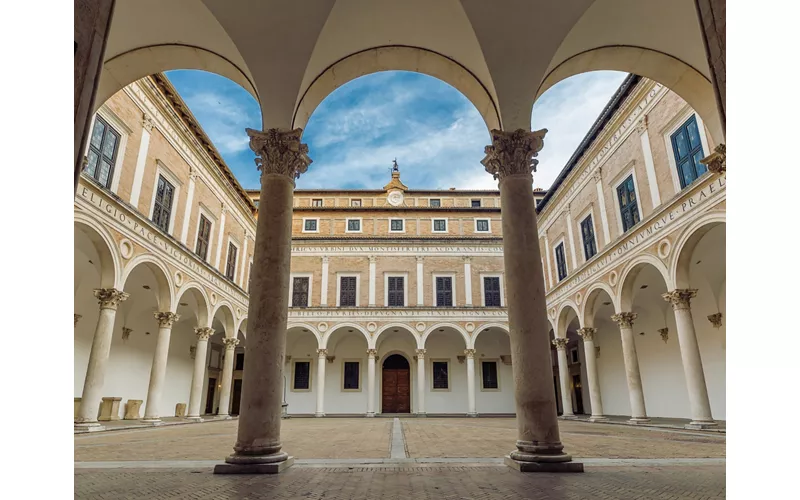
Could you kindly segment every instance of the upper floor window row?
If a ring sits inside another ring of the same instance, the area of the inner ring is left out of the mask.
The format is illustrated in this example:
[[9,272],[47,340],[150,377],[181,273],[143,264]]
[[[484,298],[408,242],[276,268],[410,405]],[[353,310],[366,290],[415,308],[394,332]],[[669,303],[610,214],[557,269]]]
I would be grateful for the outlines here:
[[429,206],[432,207],[441,207],[441,200],[439,199],[429,199]]
[[97,115],[89,144],[89,148],[87,154],[87,163],[84,172],[105,188],[109,188],[112,181],[114,165],[116,161],[120,139],[120,134],[115,130],[104,120]]
[[196,248],[195,252],[203,261],[207,260],[208,252],[210,245],[211,223],[204,215],[200,214],[200,218],[197,237]]
[[556,246],[555,250],[558,278],[559,281],[563,280],[567,275],[566,259],[565,258],[564,243],[562,242]]
[[708,168],[700,162],[705,156],[696,117],[693,114],[689,119],[680,126],[671,136],[671,141],[676,164],[682,190],[687,187],[706,172]]
[[152,221],[163,231],[168,233],[170,224],[175,187],[161,175],[159,175],[156,190],[153,208]]
[[623,229],[623,232],[626,232],[640,221],[637,197],[633,177],[633,175],[629,175],[617,188],[617,192]]
[[226,269],[225,275],[228,279],[233,280],[235,279],[235,275],[238,249],[233,242],[229,242],[228,252],[227,256]]
[[312,207],[322,207],[323,205],[323,200],[321,199],[312,199]]
[[585,257],[587,261],[593,257],[597,252],[593,222],[591,213],[580,223]]

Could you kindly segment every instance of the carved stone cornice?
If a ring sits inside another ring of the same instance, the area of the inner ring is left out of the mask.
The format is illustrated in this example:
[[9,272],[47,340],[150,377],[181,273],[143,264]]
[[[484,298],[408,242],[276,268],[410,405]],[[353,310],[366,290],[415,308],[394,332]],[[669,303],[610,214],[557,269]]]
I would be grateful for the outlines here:
[[207,341],[210,337],[214,335],[215,331],[213,328],[207,327],[196,327],[194,330],[199,342],[200,341]]
[[317,349],[317,351],[318,357],[323,358],[327,358],[328,350],[326,349]]
[[416,349],[415,352],[418,360],[423,360],[426,352],[426,349]]
[[250,137],[250,147],[258,156],[255,160],[258,170],[265,174],[274,174],[287,176],[293,182],[303,173],[305,173],[312,162],[308,155],[308,145],[300,143],[302,128],[291,130],[273,128],[263,132],[249,128],[245,130]]
[[82,315],[78,314],[74,314],[74,327],[76,327],[78,322],[81,317],[82,319]]
[[712,154],[700,160],[701,163],[707,166],[708,170],[716,174],[722,175],[726,173],[726,147],[724,143],[717,146]]
[[622,328],[632,328],[634,322],[637,318],[639,314],[632,312],[623,312],[611,316],[612,321],[616,322]]
[[714,328],[720,328],[722,325],[722,313],[719,312],[714,314],[707,316],[707,318],[711,323]]
[[93,290],[94,295],[98,300],[101,309],[112,309],[116,310],[119,304],[124,301],[129,297],[128,293],[112,288],[101,288]]
[[155,312],[154,316],[158,322],[160,328],[171,328],[175,322],[176,322],[180,319],[180,315],[175,313],[169,312]]
[[565,349],[568,343],[569,342],[567,338],[561,338],[559,337],[554,339],[550,342],[559,350],[561,350]]
[[468,359],[474,359],[476,353],[476,349],[466,349],[465,348],[464,353]]
[[376,358],[378,357],[378,353],[377,349],[367,349],[367,354],[369,358]]
[[225,345],[226,350],[233,350],[240,343],[239,339],[235,338],[226,337],[222,340]]
[[488,173],[492,174],[495,180],[517,175],[532,175],[536,170],[538,162],[535,158],[544,146],[543,140],[547,129],[532,132],[522,129],[518,129],[512,132],[508,132],[495,129],[491,131],[492,144],[485,147],[485,158],[481,161]]
[[597,332],[597,328],[589,327],[585,327],[577,330],[577,334],[585,341],[583,342],[589,341],[593,341],[594,336]]
[[662,294],[662,298],[671,304],[674,310],[689,309],[691,299],[695,298],[697,294],[698,289],[676,289],[672,291]]
[[658,331],[664,343],[667,343],[668,339],[669,330],[668,327],[663,327],[665,328],[658,329]]

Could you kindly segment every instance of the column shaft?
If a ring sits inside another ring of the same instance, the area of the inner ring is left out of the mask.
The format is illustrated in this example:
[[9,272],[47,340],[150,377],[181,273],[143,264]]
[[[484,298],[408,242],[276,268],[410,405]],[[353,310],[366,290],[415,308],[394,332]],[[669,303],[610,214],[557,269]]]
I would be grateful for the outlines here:
[[577,333],[583,338],[585,360],[587,377],[587,383],[589,391],[591,406],[591,414],[590,421],[607,421],[608,419],[604,416],[597,367],[595,348],[593,340],[593,337],[596,332],[596,328],[580,328]]
[[235,338],[224,338],[225,347],[225,351],[223,363],[223,369],[219,402],[219,408],[218,415],[223,416],[229,415],[230,398],[234,366],[235,362],[235,347],[239,344],[239,340]]
[[630,423],[648,422],[643,391],[643,386],[641,378],[635,344],[635,340],[632,326],[633,322],[636,318],[636,314],[623,312],[612,317],[620,326],[623,355],[626,373],[626,379],[629,391],[629,395],[631,410],[631,416]]
[[202,392],[205,380],[207,355],[208,341],[209,337],[214,334],[214,330],[210,328],[196,328],[195,330],[198,340],[196,347],[191,388],[187,414],[187,418],[194,420],[201,420],[200,415]]
[[475,349],[469,349],[465,351],[466,356],[467,378],[468,400],[468,416],[477,416],[476,406],[475,379],[475,362],[474,357],[475,353]]
[[562,411],[562,417],[569,418],[574,417],[571,393],[571,383],[567,356],[566,353],[567,338],[556,338],[553,343],[557,346],[557,354],[559,374],[563,413]]
[[318,349],[318,362],[316,382],[316,408],[315,417],[321,417],[325,416],[324,409],[325,380],[325,376],[327,357],[327,349]]
[[368,385],[367,417],[374,417],[375,413],[375,384],[376,364],[377,350],[368,350]]
[[167,365],[171,332],[173,322],[179,320],[179,315],[169,312],[158,312],[154,314],[159,323],[158,335],[151,369],[145,409],[144,420],[153,423],[160,422],[160,403],[164,385]]
[[426,415],[425,408],[425,392],[426,388],[425,375],[425,362],[424,358],[425,354],[425,349],[416,349],[417,359],[417,415],[422,416]]

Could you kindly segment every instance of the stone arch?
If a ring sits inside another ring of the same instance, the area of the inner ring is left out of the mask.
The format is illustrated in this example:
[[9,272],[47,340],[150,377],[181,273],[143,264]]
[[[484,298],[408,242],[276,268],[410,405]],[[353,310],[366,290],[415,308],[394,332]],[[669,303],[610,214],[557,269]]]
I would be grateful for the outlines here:
[[142,254],[130,260],[123,270],[121,284],[123,291],[130,276],[135,269],[140,266],[145,266],[152,272],[156,279],[158,284],[158,290],[156,294],[158,305],[161,310],[175,311],[175,299],[174,286],[170,271],[166,265],[159,259],[151,254]]
[[214,307],[210,319],[210,324],[213,324],[214,318],[216,318],[218,312],[222,312],[222,319],[221,321],[225,329],[225,337],[230,338],[234,338],[237,336],[237,332],[235,328],[236,323],[235,318],[234,309],[228,300],[220,300]]
[[370,335],[363,326],[356,323],[348,322],[344,322],[329,326],[329,329],[322,335],[319,348],[324,349],[328,348],[328,342],[333,334],[337,331],[344,328],[351,328],[361,333],[365,339],[369,348],[371,348],[371,339]]
[[380,337],[384,332],[390,329],[395,328],[406,330],[413,338],[417,349],[421,349],[424,347],[420,342],[420,337],[416,334],[416,330],[410,325],[402,323],[390,323],[383,326],[376,331],[370,342],[368,342],[370,348],[377,348],[377,344]]
[[724,130],[717,107],[717,103],[712,83],[700,71],[683,61],[665,53],[643,47],[615,45],[594,48],[574,55],[559,64],[546,75],[536,93],[536,100],[550,88],[559,82],[576,75],[592,71],[609,70],[626,72],[642,76],[660,83],[674,92],[687,102],[700,116],[708,128],[715,143],[719,144],[724,142]]
[[619,291],[615,302],[620,311],[626,312],[631,310],[634,292],[632,288],[636,277],[643,267],[648,265],[655,268],[665,282],[668,291],[674,288],[667,269],[663,262],[656,257],[650,254],[640,254],[629,262],[620,274],[620,280]]
[[690,260],[693,252],[699,242],[706,233],[718,225],[726,223],[725,213],[720,211],[715,211],[707,213],[689,225],[681,232],[676,241],[670,265],[670,277],[676,288],[690,288],[689,273]]
[[510,330],[508,325],[503,323],[496,323],[492,322],[478,325],[476,327],[470,343],[469,342],[468,348],[472,349],[475,348],[476,342],[479,335],[484,331],[490,328],[496,328],[500,329],[504,331],[510,336]]
[[586,291],[582,308],[579,313],[580,322],[582,327],[594,327],[594,305],[603,292],[607,293],[615,312],[620,311],[616,304],[616,295],[611,287],[604,282],[599,281],[592,284]]
[[442,322],[444,323],[439,323],[427,329],[420,339],[420,344],[424,347],[426,343],[427,339],[431,333],[440,328],[448,327],[452,328],[458,332],[462,337],[465,343],[465,349],[470,347],[470,337],[466,330],[459,325],[454,323]]
[[501,121],[498,107],[494,99],[483,83],[468,69],[454,60],[436,52],[419,47],[395,45],[375,47],[351,54],[335,62],[320,73],[312,82],[300,97],[296,105],[291,128],[305,128],[310,117],[322,101],[336,89],[359,77],[384,71],[403,70],[424,74],[438,79],[450,85],[462,93],[476,108],[483,118],[488,130],[501,129]]
[[112,96],[130,84],[153,74],[179,69],[203,70],[222,76],[238,84],[260,102],[256,89],[245,70],[221,55],[200,47],[181,44],[158,44],[138,48],[119,54],[105,61],[99,81],[95,103],[95,111]]
[[177,311],[180,304],[180,299],[187,293],[191,293],[198,304],[199,309],[196,313],[197,317],[197,326],[204,327],[210,326],[210,321],[212,317],[210,314],[210,302],[207,294],[204,288],[197,282],[191,282],[184,285],[177,291],[173,311]]
[[248,317],[248,316],[244,315],[238,322],[236,326],[236,329],[237,339],[238,337],[239,332],[241,332],[244,339],[246,339],[246,331],[242,330],[242,326],[246,324]]
[[568,310],[571,310],[580,323],[581,320],[580,309],[573,301],[568,299],[562,303],[559,307],[556,318],[557,318],[556,323],[557,328],[554,331],[556,337],[566,337],[566,330],[571,321],[567,321],[568,314]]
[[[287,336],[285,349],[286,353],[293,349],[296,345],[298,340],[296,335],[288,335],[291,330],[300,329],[308,330],[308,332],[314,339],[316,343],[316,348],[318,349],[322,348],[322,340],[323,334],[318,331],[315,327],[308,323],[294,322],[287,325]],[[305,335],[307,332],[300,332],[299,335]]]
[[75,229],[83,232],[90,242],[100,258],[100,287],[122,289],[121,271],[122,267],[122,258],[112,236],[107,229],[85,214],[81,213],[74,213],[74,223]]

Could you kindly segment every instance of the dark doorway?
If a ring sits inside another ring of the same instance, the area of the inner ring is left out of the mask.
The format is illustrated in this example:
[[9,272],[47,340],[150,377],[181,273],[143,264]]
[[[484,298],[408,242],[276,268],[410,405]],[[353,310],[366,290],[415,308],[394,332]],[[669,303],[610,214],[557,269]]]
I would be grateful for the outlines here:
[[581,380],[579,375],[573,375],[573,384],[574,392],[576,400],[576,406],[575,413],[580,414],[585,414],[584,409],[582,395]]
[[214,414],[213,410],[215,391],[217,382],[216,378],[209,378],[208,387],[207,399],[205,411],[205,414]]
[[408,361],[403,356],[395,354],[388,357],[384,360],[382,367],[382,413],[410,413],[410,369]]
[[241,398],[242,379],[236,379],[233,383],[232,404],[231,415],[239,415]]
[[558,386],[558,377],[554,375],[553,381],[554,379],[554,390],[556,403],[557,415],[562,415],[563,413],[561,402],[559,395]]

